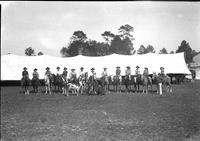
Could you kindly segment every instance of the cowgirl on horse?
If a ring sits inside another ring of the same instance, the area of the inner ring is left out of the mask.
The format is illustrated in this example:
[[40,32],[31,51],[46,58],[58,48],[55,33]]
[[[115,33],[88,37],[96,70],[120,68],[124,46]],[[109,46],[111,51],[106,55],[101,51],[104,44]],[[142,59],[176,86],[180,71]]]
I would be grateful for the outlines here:
[[141,74],[139,68],[141,67],[137,66],[136,67],[134,79],[134,84],[135,92],[139,92],[139,85],[140,85],[142,81],[141,80]]
[[[116,74],[113,78],[113,81],[114,89],[117,93],[118,91],[121,92],[121,71],[119,66],[117,66],[116,69]],[[118,87],[119,87],[119,88],[118,89]]]

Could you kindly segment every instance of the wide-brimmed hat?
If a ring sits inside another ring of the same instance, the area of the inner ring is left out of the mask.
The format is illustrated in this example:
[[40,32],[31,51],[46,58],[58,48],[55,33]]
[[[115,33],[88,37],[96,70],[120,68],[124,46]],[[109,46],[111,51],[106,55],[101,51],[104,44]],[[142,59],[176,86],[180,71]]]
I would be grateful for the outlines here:
[[137,64],[136,68],[140,68]]
[[49,70],[51,68],[47,67],[46,70]]
[[105,66],[103,69],[107,69]]
[[72,69],[72,71],[76,69],[72,68],[71,71]]
[[84,69],[82,66],[80,69]]
[[160,67],[161,70],[165,68],[164,67]]
[[115,67],[118,68],[120,68],[120,66]]
[[34,71],[38,69],[36,68],[35,68]]
[[146,66],[145,69],[148,69]]
[[127,68],[130,68],[130,66],[127,66]]
[[95,68],[91,68],[91,70],[95,70]]
[[57,67],[57,69],[60,69],[60,67]]
[[25,66],[23,69],[27,69]]
[[64,71],[65,70],[68,68],[64,67]]

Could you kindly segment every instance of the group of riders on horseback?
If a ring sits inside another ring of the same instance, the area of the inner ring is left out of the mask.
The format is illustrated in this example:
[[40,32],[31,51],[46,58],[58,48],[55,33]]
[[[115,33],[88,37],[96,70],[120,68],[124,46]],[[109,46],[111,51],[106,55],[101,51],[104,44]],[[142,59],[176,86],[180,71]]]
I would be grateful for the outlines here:
[[[51,73],[50,69],[48,66],[46,69],[44,80],[46,90],[45,93],[47,93],[51,94],[52,90],[51,91],[53,84],[55,87],[55,91],[60,92],[61,92],[68,95],[68,92],[70,88],[76,89],[78,93],[85,94],[83,93],[92,94],[96,94],[109,92],[109,85],[113,85],[115,91],[120,92],[121,92],[122,88],[121,90],[122,81],[124,81],[125,87],[125,91],[129,93],[130,91],[131,93],[131,86],[134,85],[135,91],[135,92],[139,92],[140,88],[139,87],[141,84],[143,87],[143,94],[144,92],[148,93],[148,86],[150,85],[152,90],[152,84],[156,84],[158,93],[162,94],[162,90],[159,89],[159,85],[164,84],[166,84],[167,88],[167,92],[171,92],[172,90],[171,84],[170,81],[171,80],[169,76],[167,76],[164,72],[164,67],[160,68],[161,72],[157,74],[155,73],[154,72],[151,76],[147,67],[145,67],[143,73],[140,72],[139,66],[136,66],[135,75],[131,75],[131,69],[129,65],[125,71],[125,76],[121,76],[121,70],[119,66],[117,66],[116,69],[116,74],[113,76],[109,75],[106,66],[103,70],[100,78],[97,78],[96,73],[94,68],[91,69],[91,73],[92,74],[88,75],[88,72],[85,72],[83,67],[80,68],[79,76],[75,71],[75,69],[71,69],[71,71],[68,77],[68,72],[66,67],[64,67],[63,72],[60,71],[60,67],[57,67],[57,69],[56,74]],[[25,95],[29,93],[28,86],[31,85],[29,77],[29,74],[26,67],[24,67],[24,71],[22,73],[21,85],[24,86],[25,90]],[[36,68],[35,67],[33,74],[32,83],[33,89],[35,93],[38,93],[38,87],[40,84],[39,75]]]

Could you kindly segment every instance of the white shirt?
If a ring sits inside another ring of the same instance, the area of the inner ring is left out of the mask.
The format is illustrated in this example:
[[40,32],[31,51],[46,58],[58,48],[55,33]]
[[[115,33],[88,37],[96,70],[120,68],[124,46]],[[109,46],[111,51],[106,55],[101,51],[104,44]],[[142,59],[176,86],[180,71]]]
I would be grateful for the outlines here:
[[56,73],[56,75],[61,75],[62,74],[60,70],[57,70]]

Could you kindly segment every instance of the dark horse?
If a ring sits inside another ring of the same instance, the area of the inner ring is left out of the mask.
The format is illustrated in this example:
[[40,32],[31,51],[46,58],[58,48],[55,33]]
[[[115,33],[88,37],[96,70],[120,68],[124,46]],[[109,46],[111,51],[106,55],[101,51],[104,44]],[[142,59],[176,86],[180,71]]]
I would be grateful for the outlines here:
[[112,81],[114,87],[114,91],[119,92],[121,92],[121,84],[122,80],[121,76],[115,75],[114,74]]
[[40,85],[40,81],[37,77],[33,77],[32,80],[32,84],[34,93],[38,93],[38,88]]
[[131,92],[132,78],[131,76],[125,75],[124,77],[125,91],[129,93],[130,92]]
[[172,90],[171,80],[170,77],[168,75],[164,75],[158,74],[158,75],[155,73],[153,73],[152,80],[153,83],[156,84],[157,88],[157,93],[158,93],[162,94],[162,90],[159,88],[162,88],[162,84],[166,86],[166,92],[170,92],[171,94]]
[[62,77],[59,75],[52,74],[52,78],[53,84],[55,88],[55,92],[62,92],[62,88],[63,82]]

